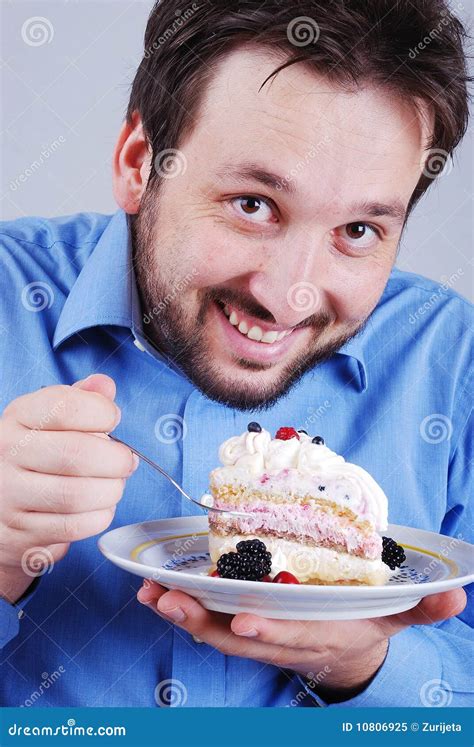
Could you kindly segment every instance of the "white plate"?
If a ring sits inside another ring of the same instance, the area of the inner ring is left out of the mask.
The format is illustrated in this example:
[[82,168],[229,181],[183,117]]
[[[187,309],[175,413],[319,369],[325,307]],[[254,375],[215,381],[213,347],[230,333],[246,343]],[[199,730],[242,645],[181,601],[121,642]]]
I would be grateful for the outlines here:
[[144,578],[151,578],[170,589],[178,589],[198,599],[208,609],[227,613],[250,612],[269,618],[308,620],[343,619],[355,619],[389,615],[407,610],[415,606],[424,596],[466,585],[474,580],[474,546],[457,539],[407,527],[390,525],[385,534],[404,546],[407,558],[402,567],[388,584],[380,586],[332,586],[275,584],[263,582],[230,580],[206,575],[210,564],[207,533],[207,516],[193,516],[147,522],[118,528],[108,532],[99,539],[98,545],[104,556],[121,568]]

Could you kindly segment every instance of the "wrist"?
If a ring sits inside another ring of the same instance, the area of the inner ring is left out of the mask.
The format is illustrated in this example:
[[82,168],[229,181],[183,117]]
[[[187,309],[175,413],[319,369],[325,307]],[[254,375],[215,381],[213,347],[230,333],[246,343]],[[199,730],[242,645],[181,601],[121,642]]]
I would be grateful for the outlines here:
[[348,661],[341,657],[336,668],[326,664],[323,671],[316,675],[310,672],[305,675],[307,686],[325,701],[329,703],[341,702],[351,699],[365,690],[383,665],[387,654],[389,641],[385,639],[371,650],[370,655],[365,655],[360,659]]
[[21,568],[11,567],[8,568],[0,567],[0,597],[11,604],[16,603],[25,593],[35,579],[25,573]]

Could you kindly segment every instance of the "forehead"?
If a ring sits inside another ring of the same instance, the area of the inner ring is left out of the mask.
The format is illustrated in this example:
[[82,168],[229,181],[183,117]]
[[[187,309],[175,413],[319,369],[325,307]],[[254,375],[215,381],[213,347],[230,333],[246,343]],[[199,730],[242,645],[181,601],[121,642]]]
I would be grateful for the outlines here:
[[396,179],[398,195],[409,197],[420,175],[423,150],[428,133],[423,119],[412,104],[390,91],[368,85],[356,90],[346,90],[301,64],[289,66],[259,89],[263,82],[284,59],[280,56],[260,50],[240,49],[233,52],[221,62],[206,93],[199,119],[188,144],[198,159],[205,158],[207,172],[244,160],[261,163],[284,176],[289,174],[297,190],[309,198],[323,183],[327,199],[353,200],[364,184],[364,197],[379,197],[384,189],[393,196],[393,184]]

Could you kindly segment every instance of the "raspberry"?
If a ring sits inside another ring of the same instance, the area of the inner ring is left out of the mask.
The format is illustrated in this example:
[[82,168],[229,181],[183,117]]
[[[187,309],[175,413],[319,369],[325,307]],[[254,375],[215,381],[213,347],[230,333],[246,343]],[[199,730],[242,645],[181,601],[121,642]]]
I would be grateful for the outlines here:
[[297,438],[299,441],[299,435],[297,431],[292,427],[280,427],[276,433],[275,438],[281,440],[289,440],[292,438]]

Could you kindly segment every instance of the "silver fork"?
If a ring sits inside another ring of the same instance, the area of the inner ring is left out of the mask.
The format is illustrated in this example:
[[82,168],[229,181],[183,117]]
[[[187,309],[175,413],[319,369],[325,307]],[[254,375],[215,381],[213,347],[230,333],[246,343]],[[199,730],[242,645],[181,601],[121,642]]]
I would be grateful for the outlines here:
[[181,486],[160,466],[133,447],[128,443],[117,437],[108,433],[109,438],[125,446],[138,457],[169,480],[174,487],[189,501],[208,511],[212,511],[237,516],[250,516],[251,514],[244,512],[231,511],[206,505],[196,500],[187,494]]

